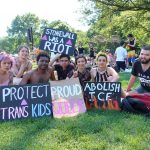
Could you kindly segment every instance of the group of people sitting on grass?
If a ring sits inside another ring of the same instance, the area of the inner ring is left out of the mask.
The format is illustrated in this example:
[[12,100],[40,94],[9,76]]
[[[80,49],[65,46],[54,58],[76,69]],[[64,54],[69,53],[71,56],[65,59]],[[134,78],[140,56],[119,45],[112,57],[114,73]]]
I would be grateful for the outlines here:
[[[51,61],[48,52],[43,51],[38,54],[36,58],[37,67],[33,69],[32,68],[33,65],[31,59],[29,59],[29,48],[25,46],[20,46],[17,57],[13,57],[9,54],[2,52],[0,54],[0,86],[5,86],[19,84],[19,85],[43,83],[47,83],[54,80],[66,80],[66,82],[71,78],[79,78],[80,84],[83,89],[85,81],[102,82],[119,82],[119,74],[112,67],[108,65],[108,58],[107,54],[103,53],[98,53],[96,57],[96,65],[93,66],[89,65],[90,63],[84,55],[79,55],[75,58],[75,62],[72,62],[69,55],[63,54],[56,54],[55,59],[54,57]],[[148,45],[142,48],[139,56],[139,60],[135,62],[132,68],[131,75],[128,85],[126,90],[121,89],[121,95],[123,99],[121,105],[122,103],[121,109],[129,112],[133,112],[137,113],[139,112],[145,113],[150,115],[150,101],[149,103],[150,95],[150,46]],[[143,95],[142,99],[147,105],[131,99],[126,99],[134,93],[140,93]],[[137,89],[133,90],[132,89],[137,77],[139,77],[140,85]]]
[[[38,54],[36,58],[37,68],[32,69],[32,63],[29,57],[29,48],[25,46],[21,46],[18,50],[18,57],[13,57],[9,54],[2,52],[0,54],[0,86],[16,84],[12,81],[17,78],[19,79],[20,85],[28,84],[45,83],[49,82],[49,80],[63,80],[67,80],[71,78],[76,78],[78,77],[82,87],[84,86],[84,81],[103,82],[119,82],[119,74],[112,67],[108,66],[108,56],[104,53],[98,53],[96,57],[96,66],[89,66],[89,63],[84,55],[79,55],[75,58],[75,62],[70,62],[70,56],[65,54],[57,54],[51,61],[49,54],[43,51]],[[148,45],[142,48],[139,56],[139,60],[135,62],[132,68],[131,75],[126,91],[122,90],[122,97],[126,97],[130,92],[145,93],[150,94],[150,46]],[[135,90],[131,90],[135,82],[138,76],[140,82],[140,86]]]

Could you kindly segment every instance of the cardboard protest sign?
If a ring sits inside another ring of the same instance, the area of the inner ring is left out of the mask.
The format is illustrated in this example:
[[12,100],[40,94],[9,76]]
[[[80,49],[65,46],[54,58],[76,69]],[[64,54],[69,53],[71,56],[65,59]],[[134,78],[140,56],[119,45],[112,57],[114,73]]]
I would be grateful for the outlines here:
[[35,85],[31,85],[17,86],[19,85],[13,86],[1,86],[0,89],[0,121],[14,120],[24,118],[30,118],[28,117],[34,118],[46,116],[52,116],[52,106],[51,101],[50,88],[49,84],[37,84]]
[[86,82],[84,88],[84,96],[87,109],[91,109],[93,107],[101,109],[109,109],[120,110],[120,106],[119,108],[121,97],[121,83],[117,82]]
[[75,33],[70,32],[66,31],[60,30],[49,28],[45,28],[44,32],[40,41],[40,46],[38,47],[42,50],[47,50],[53,52],[60,53],[64,53],[69,55],[73,55],[75,43],[77,38],[77,34]]
[[56,81],[52,81],[50,82],[51,86],[52,101],[53,111],[53,115],[55,118],[68,117],[75,116],[81,113],[87,112],[86,111],[86,109],[82,93],[82,90],[80,85],[79,80],[78,78],[74,78],[72,79],[62,80]]

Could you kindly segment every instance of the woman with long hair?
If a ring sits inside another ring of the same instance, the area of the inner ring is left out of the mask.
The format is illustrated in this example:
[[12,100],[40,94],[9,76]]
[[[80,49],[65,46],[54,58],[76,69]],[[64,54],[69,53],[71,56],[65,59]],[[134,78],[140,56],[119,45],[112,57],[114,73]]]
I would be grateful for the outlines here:
[[29,58],[29,48],[26,46],[20,46],[18,50],[18,57],[15,57],[14,63],[12,68],[13,74],[14,76],[18,78],[22,78],[24,73],[31,70],[32,68],[32,64]]

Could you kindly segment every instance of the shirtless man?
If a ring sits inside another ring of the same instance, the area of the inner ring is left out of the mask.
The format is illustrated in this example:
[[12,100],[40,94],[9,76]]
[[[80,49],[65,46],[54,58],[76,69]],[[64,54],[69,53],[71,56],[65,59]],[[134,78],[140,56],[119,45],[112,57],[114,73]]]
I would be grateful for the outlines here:
[[49,61],[50,63],[50,58],[48,54],[45,52],[41,52],[37,57],[37,59],[36,59],[38,67],[35,69],[26,73],[23,77],[22,81],[21,81],[20,85],[27,84],[45,83],[48,83],[50,79],[51,80],[55,80],[54,73],[52,69],[48,67]]

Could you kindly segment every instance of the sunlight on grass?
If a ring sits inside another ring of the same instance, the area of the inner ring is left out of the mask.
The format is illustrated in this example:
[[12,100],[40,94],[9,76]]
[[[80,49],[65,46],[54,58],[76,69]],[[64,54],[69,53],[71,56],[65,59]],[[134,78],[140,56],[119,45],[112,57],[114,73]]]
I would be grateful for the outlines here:
[[[150,119],[143,116],[130,114],[123,112],[106,110],[102,110],[92,109],[84,114],[71,118],[53,119],[46,117],[45,118],[33,119],[19,120],[10,122],[6,122],[0,123],[0,149],[9,150],[23,150],[21,149],[30,150],[34,149],[41,150],[48,150],[46,149],[55,150],[59,150],[57,149],[66,150],[106,150],[104,149],[113,150],[125,150],[132,149],[144,150],[150,149],[150,133],[149,135],[150,127]],[[120,73],[120,80],[122,83],[124,89],[126,88],[130,77],[130,73]],[[134,85],[137,86],[138,82]]]
[[70,150],[79,149],[77,150],[83,149],[87,150],[88,149],[133,149],[149,149],[150,145],[149,143],[150,135],[147,131],[150,131],[150,125],[149,127],[150,120],[142,116],[133,115],[126,113],[114,111],[105,111],[93,109],[84,114],[71,118],[54,119],[46,118],[35,119],[35,120],[30,119],[18,121],[3,123],[0,124],[0,149],[63,149],[61,150],[72,149]]
[[[119,80],[122,84],[123,89],[126,90],[126,89],[128,85],[129,80],[131,75],[131,73],[127,73],[126,72],[118,74],[120,75],[120,80]],[[133,89],[139,86],[139,83],[138,78],[133,87]]]

